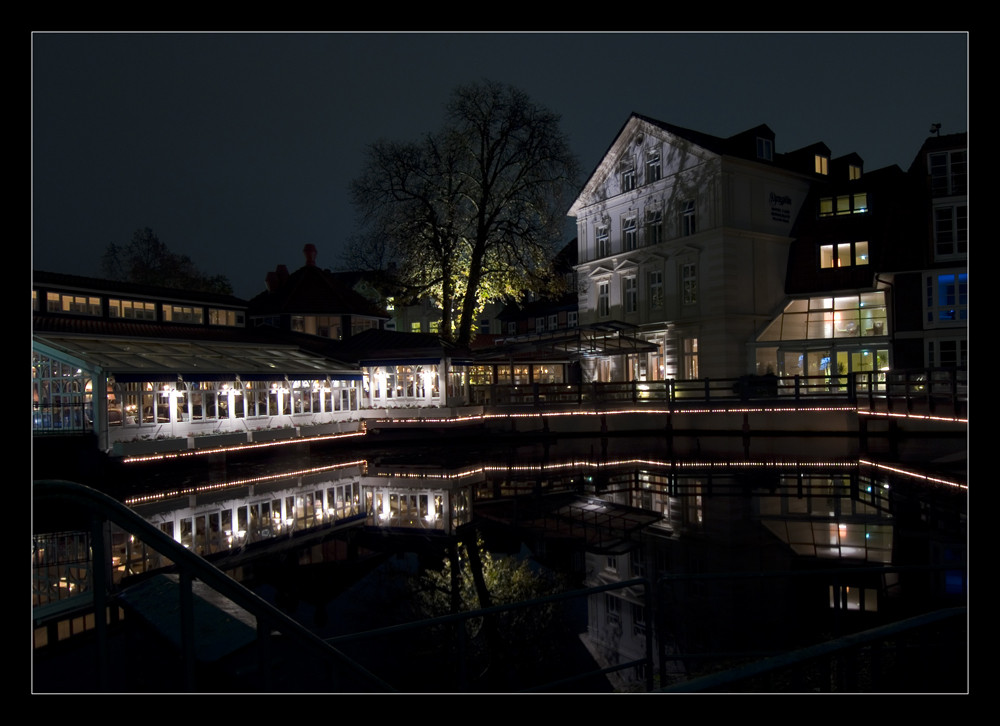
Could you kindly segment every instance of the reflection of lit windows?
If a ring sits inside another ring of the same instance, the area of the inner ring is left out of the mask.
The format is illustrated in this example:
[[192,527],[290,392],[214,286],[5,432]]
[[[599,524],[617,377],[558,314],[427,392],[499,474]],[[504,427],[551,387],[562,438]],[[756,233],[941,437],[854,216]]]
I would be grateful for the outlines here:
[[828,157],[821,155],[815,155],[815,173],[823,175],[828,175],[828,165],[829,161]]
[[829,590],[830,608],[837,609],[871,612],[877,612],[877,590],[870,588],[863,588],[854,586],[838,585],[830,585]]
[[820,246],[820,267],[823,269],[856,265],[869,265],[868,246],[868,241],[859,241],[825,245]]
[[940,207],[934,209],[934,223],[935,257],[939,259],[944,258],[963,255],[967,254],[967,238],[968,232],[967,205],[959,205],[952,207]]
[[968,276],[966,272],[931,275],[926,275],[926,293],[927,315],[926,319],[929,324],[944,323],[966,323],[968,318]]
[[619,625],[621,617],[620,614],[620,599],[606,593],[605,596],[606,618],[607,623],[611,625]]
[[645,634],[646,628],[645,606],[633,603],[631,605],[633,628],[633,634],[637,636],[641,636]]
[[622,220],[622,233],[625,251],[635,250],[638,245],[637,221],[635,217],[630,217]]
[[864,213],[868,211],[867,193],[861,192],[862,193],[840,195],[833,197],[824,197],[820,199],[819,212],[819,217],[846,215],[854,213]]

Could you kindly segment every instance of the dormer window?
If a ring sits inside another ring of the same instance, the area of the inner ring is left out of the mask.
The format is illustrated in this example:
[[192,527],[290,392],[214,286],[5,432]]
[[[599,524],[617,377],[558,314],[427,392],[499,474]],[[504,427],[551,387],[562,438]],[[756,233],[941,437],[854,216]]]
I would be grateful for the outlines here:
[[757,159],[765,161],[773,161],[773,141],[770,139],[759,137],[757,139]]
[[852,165],[854,164],[848,166],[848,170],[849,180],[856,180],[861,178],[862,173],[862,169],[860,165]]
[[828,170],[829,158],[825,156],[817,154],[815,157],[815,173],[822,175],[828,175]]

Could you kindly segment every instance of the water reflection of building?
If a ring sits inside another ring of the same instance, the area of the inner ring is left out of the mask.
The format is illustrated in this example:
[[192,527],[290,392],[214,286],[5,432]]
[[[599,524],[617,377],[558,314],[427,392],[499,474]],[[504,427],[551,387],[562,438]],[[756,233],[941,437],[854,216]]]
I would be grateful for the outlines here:
[[[606,501],[657,511],[661,517],[635,537],[586,552],[586,586],[599,586],[645,577],[653,586],[657,611],[650,614],[646,589],[636,585],[594,595],[589,598],[588,636],[592,652],[608,667],[639,660],[646,656],[646,638],[657,632],[653,650],[665,654],[661,684],[707,666],[696,655],[739,651],[765,653],[808,643],[802,634],[821,631],[833,618],[898,612],[903,594],[923,591],[917,579],[905,581],[892,565],[911,564],[914,559],[901,557],[888,479],[854,466],[821,471],[792,467],[734,473],[711,469],[679,475],[666,470],[633,468],[608,475],[602,496]],[[644,664],[617,671],[613,677],[622,688],[641,687],[647,676]],[[942,575],[937,597],[946,590]],[[926,564],[929,553],[924,551],[919,560]],[[963,558],[953,553],[952,562]]]

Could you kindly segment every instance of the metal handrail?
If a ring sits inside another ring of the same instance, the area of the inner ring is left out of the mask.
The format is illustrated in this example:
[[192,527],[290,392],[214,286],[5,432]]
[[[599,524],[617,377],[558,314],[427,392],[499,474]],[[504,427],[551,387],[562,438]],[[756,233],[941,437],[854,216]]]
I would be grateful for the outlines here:
[[[140,539],[174,563],[180,574],[180,597],[181,641],[183,645],[184,681],[190,690],[195,690],[195,667],[192,584],[196,578],[257,618],[258,655],[263,660],[273,630],[294,639],[299,644],[362,677],[378,690],[391,691],[395,690],[366,669],[196,554],[190,551],[149,523],[123,504],[96,490],[78,483],[60,480],[40,480],[33,482],[33,501],[59,501],[85,509],[91,516],[92,553],[105,553],[105,523],[110,522]],[[105,688],[109,682],[108,634],[104,612],[112,599],[109,563],[103,555],[93,558],[93,603],[99,679]]]

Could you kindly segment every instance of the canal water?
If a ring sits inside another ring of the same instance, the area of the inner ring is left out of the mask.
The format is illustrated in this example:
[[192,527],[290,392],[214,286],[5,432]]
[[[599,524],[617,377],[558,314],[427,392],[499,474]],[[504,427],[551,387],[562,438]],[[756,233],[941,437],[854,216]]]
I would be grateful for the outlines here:
[[[616,692],[671,688],[879,628],[964,605],[967,597],[967,488],[959,450],[928,451],[926,461],[887,461],[859,455],[856,439],[833,436],[755,437],[751,444],[740,436],[551,436],[529,435],[368,436],[363,443],[332,442],[188,462],[122,466],[115,485],[131,493],[136,511],[205,556],[388,684],[403,692]],[[957,629],[891,645],[891,657],[853,655],[805,681],[729,682],[718,690],[964,691],[967,679],[964,619]],[[452,612],[529,601],[531,605],[465,620],[447,621]],[[300,690],[311,691],[315,684],[303,668]]]

